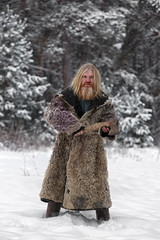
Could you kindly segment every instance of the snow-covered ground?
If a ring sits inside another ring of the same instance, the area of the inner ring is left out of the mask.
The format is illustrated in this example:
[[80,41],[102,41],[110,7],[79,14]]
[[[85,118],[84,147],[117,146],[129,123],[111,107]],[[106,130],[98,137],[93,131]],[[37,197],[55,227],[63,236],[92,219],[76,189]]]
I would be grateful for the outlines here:
[[108,240],[151,240],[160,239],[160,157],[158,149],[154,148],[138,149],[117,149],[111,148],[107,150],[109,174],[109,180],[113,206],[110,210],[111,220],[100,225],[97,224],[94,211],[89,211],[78,213],[68,212],[62,208],[60,216],[55,218],[44,218],[46,208],[46,204],[38,200],[44,173],[49,161],[51,150],[22,152],[0,151],[0,240],[61,240],[82,239],[91,240],[95,239]]

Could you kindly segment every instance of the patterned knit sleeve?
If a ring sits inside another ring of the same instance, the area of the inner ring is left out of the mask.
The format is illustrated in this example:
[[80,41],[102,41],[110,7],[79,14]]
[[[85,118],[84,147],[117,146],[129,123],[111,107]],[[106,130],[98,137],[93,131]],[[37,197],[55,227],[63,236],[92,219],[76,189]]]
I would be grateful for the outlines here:
[[49,104],[45,111],[44,116],[44,120],[52,127],[58,131],[62,133],[72,134],[73,133],[79,130],[82,126],[78,119],[72,112],[69,108],[67,103],[63,100],[63,98],[58,95],[56,95]]

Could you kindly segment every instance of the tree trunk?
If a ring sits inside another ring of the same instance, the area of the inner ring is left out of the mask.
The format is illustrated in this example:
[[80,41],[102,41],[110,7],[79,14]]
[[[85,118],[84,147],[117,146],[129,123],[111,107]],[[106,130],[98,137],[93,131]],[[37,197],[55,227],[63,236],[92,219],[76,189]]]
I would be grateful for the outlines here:
[[72,72],[73,72],[71,60],[71,54],[69,46],[69,42],[65,29],[63,32],[62,42],[63,40],[63,48],[64,52],[62,58],[62,72],[63,84],[64,88],[65,88],[70,85],[70,84],[72,80]]
[[19,13],[21,17],[21,19],[25,19],[27,16],[27,7],[26,0],[20,0],[19,7]]

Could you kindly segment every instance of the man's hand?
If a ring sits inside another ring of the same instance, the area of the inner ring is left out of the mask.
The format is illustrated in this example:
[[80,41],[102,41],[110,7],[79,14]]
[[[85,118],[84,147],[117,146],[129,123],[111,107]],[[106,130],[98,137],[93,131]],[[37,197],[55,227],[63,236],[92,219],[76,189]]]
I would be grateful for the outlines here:
[[80,135],[84,133],[84,130],[82,130],[78,132],[74,135],[76,136]]
[[105,127],[105,126],[101,128],[101,131],[105,133],[109,133],[110,129],[109,127]]

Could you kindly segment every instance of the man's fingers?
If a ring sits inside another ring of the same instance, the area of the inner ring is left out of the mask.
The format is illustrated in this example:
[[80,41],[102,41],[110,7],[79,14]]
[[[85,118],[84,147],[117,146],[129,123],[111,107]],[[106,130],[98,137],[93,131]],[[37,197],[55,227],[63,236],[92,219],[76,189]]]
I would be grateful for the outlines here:
[[106,133],[108,133],[110,129],[109,128],[104,126],[103,128],[102,126],[102,131]]
[[77,136],[83,134],[84,131],[82,130],[77,133],[74,135]]

